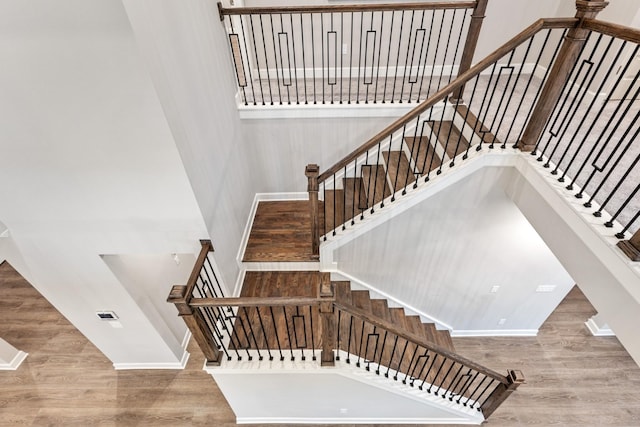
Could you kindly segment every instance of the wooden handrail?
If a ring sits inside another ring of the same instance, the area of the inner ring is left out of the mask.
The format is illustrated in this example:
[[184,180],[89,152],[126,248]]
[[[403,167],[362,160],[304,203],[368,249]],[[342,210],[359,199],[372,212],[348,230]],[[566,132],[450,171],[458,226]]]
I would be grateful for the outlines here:
[[476,363],[435,344],[430,342],[419,336],[413,333],[404,331],[392,323],[382,319],[373,316],[364,310],[349,305],[345,305],[337,301],[333,303],[335,307],[371,324],[376,327],[380,328],[420,346],[426,348],[450,359],[487,376],[505,385],[509,384],[507,377],[497,372]]
[[237,297],[235,298],[231,297],[229,298],[193,298],[189,304],[192,307],[213,307],[228,306],[241,307],[286,306],[301,306],[318,305],[320,302],[319,298],[311,297]]
[[201,250],[187,282],[186,287],[185,294],[186,302],[188,305],[192,297],[193,291],[196,285],[196,282],[202,269],[209,252],[213,252],[214,249],[210,240],[200,240],[201,246]]
[[461,74],[451,83],[417,106],[405,115],[395,121],[337,163],[321,174],[317,182],[323,182],[337,172],[341,170],[359,156],[365,153],[389,136],[393,132],[401,128],[407,123],[417,117],[429,108],[436,104],[484,70],[492,65],[506,54],[538,32],[543,29],[562,28],[570,28],[576,26],[580,20],[576,18],[548,18],[539,19],[492,53],[465,72]]
[[589,18],[584,18],[582,25],[583,28],[621,39],[627,41],[640,44],[640,30],[634,28]]
[[223,7],[221,3],[218,3],[218,8],[221,20],[227,15],[246,15],[269,14],[310,13],[334,13],[355,12],[378,11],[420,10],[462,9],[470,9],[476,7],[476,1],[444,1],[440,2],[408,3],[359,4],[341,5],[326,5],[292,6],[256,7],[241,7],[227,8]]

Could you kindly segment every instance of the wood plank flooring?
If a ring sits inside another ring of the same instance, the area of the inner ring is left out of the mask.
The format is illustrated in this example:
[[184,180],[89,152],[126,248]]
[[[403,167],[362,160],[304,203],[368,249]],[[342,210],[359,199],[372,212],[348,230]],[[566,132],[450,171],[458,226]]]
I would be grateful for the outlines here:
[[258,206],[243,258],[244,262],[302,262],[317,261],[311,254],[311,222],[309,201],[261,201]]
[[[150,370],[142,371],[115,371],[110,362],[27,282],[6,263],[0,266],[0,336],[29,355],[17,371],[0,371],[0,426],[83,426],[93,425],[118,427],[141,426],[199,426],[236,427],[234,415],[211,377],[202,371],[204,357],[192,341],[189,347],[191,355],[185,371]],[[454,338],[456,350],[463,355],[493,368],[507,367],[524,370],[527,381],[493,414],[486,426],[553,426],[584,427],[607,426],[631,427],[640,425],[640,370],[614,337],[591,337],[583,322],[596,312],[579,290],[574,289],[548,319],[536,338]]]

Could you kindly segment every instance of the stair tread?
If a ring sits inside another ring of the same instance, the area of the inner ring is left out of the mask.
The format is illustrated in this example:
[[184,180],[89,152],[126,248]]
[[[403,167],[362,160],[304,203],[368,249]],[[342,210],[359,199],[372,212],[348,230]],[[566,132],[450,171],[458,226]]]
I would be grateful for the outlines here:
[[424,329],[423,324],[419,316],[409,315],[411,316],[406,316],[406,322],[407,330],[416,335],[425,339],[427,339],[427,337]]
[[416,171],[422,175],[426,175],[426,171],[432,171],[440,166],[441,159],[436,153],[427,136],[423,136],[419,137],[405,137],[405,141],[408,147],[411,151],[411,155],[416,166]]
[[334,285],[334,289],[336,300],[341,303],[351,305],[352,303],[352,299],[350,285],[350,281],[331,281]]
[[485,143],[489,143],[502,144],[490,131],[483,123],[479,121],[475,114],[468,109],[466,105],[461,104],[456,107],[457,113],[464,119],[467,124],[476,134],[480,136]]
[[386,164],[390,181],[392,184],[394,193],[404,188],[416,180],[415,176],[412,170],[410,170],[410,164],[406,154],[402,151],[393,151],[389,152],[387,151],[383,153],[383,157]]
[[365,312],[371,313],[371,301],[369,291],[363,290],[351,290],[352,298],[352,302],[354,306],[361,309],[367,311]]
[[345,208],[344,210],[345,193],[343,189],[336,190],[326,190],[324,196],[325,196],[324,205],[325,230],[320,234],[326,234],[335,228],[341,226],[345,221],[344,216]]
[[371,299],[371,309],[373,315],[387,321],[391,320],[390,319],[388,305],[386,300],[382,299]]
[[441,121],[430,123],[430,125],[434,134],[445,149],[448,157],[452,159],[464,151],[469,147],[469,143],[452,121]]
[[371,207],[376,204],[381,202],[385,197],[392,195],[386,178],[386,172],[383,166],[378,164],[379,165],[363,165],[362,170],[363,190],[366,196],[366,205],[359,207],[364,208]]

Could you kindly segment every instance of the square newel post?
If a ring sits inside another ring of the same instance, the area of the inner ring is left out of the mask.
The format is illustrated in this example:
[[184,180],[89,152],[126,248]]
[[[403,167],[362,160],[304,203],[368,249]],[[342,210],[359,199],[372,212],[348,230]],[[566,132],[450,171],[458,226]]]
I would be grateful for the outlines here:
[[[478,41],[488,2],[488,0],[477,0],[476,5],[472,13],[470,22],[460,63],[457,74],[459,76],[470,69],[477,46]],[[462,99],[465,86],[463,85],[455,91],[450,100],[453,103],[462,103]]]
[[634,235],[628,240],[623,240],[618,242],[617,245],[631,261],[640,261],[640,229],[634,233]]
[[189,330],[204,354],[208,365],[219,366],[221,361],[222,354],[210,334],[204,333],[209,329],[199,310],[193,310],[189,303],[190,296],[187,295],[187,286],[181,285],[177,285],[172,287],[170,294],[166,302],[174,304],[178,310],[179,316],[183,318]]
[[335,300],[334,290],[332,285],[328,276],[324,276],[321,283],[320,292],[320,304],[319,308],[321,320],[322,334],[321,366],[335,366],[334,354],[333,351],[336,346],[337,338],[337,321],[333,303]]
[[316,164],[310,164],[306,166],[305,173],[308,179],[308,188],[310,207],[311,220],[312,254],[313,258],[319,259],[319,208],[318,197],[319,185],[318,181],[319,171],[319,166]]
[[568,31],[542,91],[534,108],[529,122],[517,147],[521,150],[527,152],[533,151],[555,106],[561,95],[564,87],[585,43],[589,30],[582,28],[582,18],[595,18],[599,12],[607,6],[609,2],[597,0],[576,0],[576,18],[580,19],[576,27],[572,28]]
[[520,370],[510,370],[507,376],[508,385],[500,384],[494,391],[482,407],[482,412],[486,420],[518,387],[525,382],[524,376]]

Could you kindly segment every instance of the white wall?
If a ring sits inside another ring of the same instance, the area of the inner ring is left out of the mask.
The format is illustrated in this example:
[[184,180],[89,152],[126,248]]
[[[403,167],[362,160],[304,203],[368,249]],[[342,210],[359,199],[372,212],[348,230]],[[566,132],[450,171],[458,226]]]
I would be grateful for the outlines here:
[[[183,356],[181,345],[164,341],[162,334],[100,258],[100,254],[139,253],[193,253],[198,251],[198,238],[206,237],[207,232],[151,82],[141,61],[122,4],[108,0],[19,1],[9,0],[0,3],[0,55],[3,59],[0,76],[0,217],[11,233],[12,244],[5,256],[51,303],[116,364],[147,363],[157,366],[175,366]],[[96,317],[95,310],[111,309],[119,314],[123,329],[114,329]]]
[[[504,187],[514,178],[512,168],[484,168],[338,249],[334,255],[338,263],[338,269],[404,302],[453,327],[455,334],[534,334],[575,283],[517,208],[504,193]],[[535,293],[538,285],[556,285],[556,291],[549,293]],[[497,293],[490,293],[491,287],[501,286]],[[497,324],[503,317],[507,321],[502,325]]]

